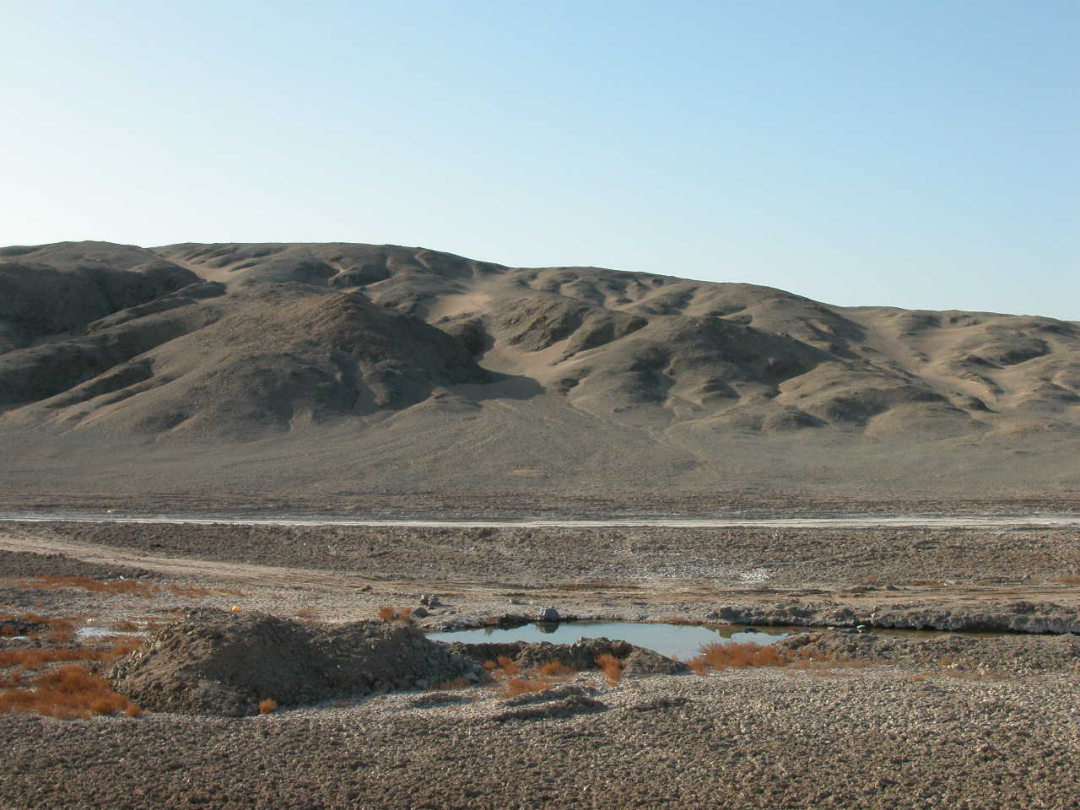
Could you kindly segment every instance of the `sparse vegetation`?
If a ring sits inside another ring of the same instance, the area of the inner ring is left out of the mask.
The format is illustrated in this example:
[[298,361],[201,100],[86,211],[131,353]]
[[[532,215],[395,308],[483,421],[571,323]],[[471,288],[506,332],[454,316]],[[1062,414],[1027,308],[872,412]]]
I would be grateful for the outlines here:
[[59,719],[88,718],[92,715],[108,715],[122,713],[134,718],[142,713],[141,709],[125,697],[114,692],[104,679],[78,664],[70,664],[44,673],[35,678],[30,687],[21,686],[21,679],[9,679],[6,686],[0,692],[0,713],[34,713]]
[[381,606],[378,611],[378,618],[385,622],[392,622],[396,621],[411,622],[413,621],[412,611],[408,608],[395,608],[391,606]]
[[693,672],[699,675],[705,675],[710,670],[721,671],[729,668],[800,666],[826,662],[825,656],[804,651],[794,653],[778,649],[773,645],[763,645],[752,642],[734,643],[726,643],[712,642],[701,647],[699,655],[687,662]]
[[114,661],[138,648],[143,640],[136,638],[126,639],[102,638],[102,642],[112,642],[112,646],[106,648],[94,646],[9,649],[0,650],[0,667],[19,666],[27,670],[39,669],[49,663],[80,661],[98,661],[109,662]]
[[17,587],[24,590],[53,590],[65,588],[76,588],[108,595],[123,595],[150,598],[159,594],[163,589],[174,596],[195,599],[204,598],[215,594],[243,596],[243,593],[232,589],[211,589],[197,585],[172,583],[161,586],[133,579],[101,580],[83,576],[57,575],[47,575],[17,582]]
[[546,677],[561,678],[570,677],[577,671],[558,660],[555,660],[542,665],[538,669],[540,675]]
[[520,694],[538,692],[551,688],[554,684],[551,680],[545,679],[531,679],[514,677],[509,679],[506,683],[502,692],[502,696],[506,698],[514,697]]
[[606,677],[610,685],[617,685],[622,678],[624,673],[623,663],[620,660],[610,653],[605,653],[596,657],[595,661]]
[[118,594],[136,596],[147,598],[153,595],[157,589],[147,583],[132,579],[122,579],[105,581],[82,576],[46,575],[18,583],[18,587],[27,590],[51,590],[63,588],[79,588],[89,591],[114,595]]

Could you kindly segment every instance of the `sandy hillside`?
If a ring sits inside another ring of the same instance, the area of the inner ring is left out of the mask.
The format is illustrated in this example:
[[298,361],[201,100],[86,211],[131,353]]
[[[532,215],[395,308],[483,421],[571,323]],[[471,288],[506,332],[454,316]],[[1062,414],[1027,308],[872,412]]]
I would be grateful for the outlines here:
[[345,244],[187,244],[149,249],[100,242],[0,249],[0,445],[6,452],[5,497],[58,493],[132,498],[166,494],[259,496],[330,501],[382,493],[434,492],[663,493],[669,491],[856,498],[1073,497],[1080,434],[1080,324],[1030,316],[830,306],[777,289],[593,268],[511,268],[418,248]]

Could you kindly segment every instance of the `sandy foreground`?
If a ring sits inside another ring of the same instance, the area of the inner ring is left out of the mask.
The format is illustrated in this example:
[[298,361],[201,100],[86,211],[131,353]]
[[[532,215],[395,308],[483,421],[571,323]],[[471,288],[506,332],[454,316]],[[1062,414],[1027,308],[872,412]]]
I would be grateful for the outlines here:
[[[1080,808],[1080,639],[1071,634],[967,637],[934,633],[934,639],[868,644],[840,640],[829,661],[812,667],[733,669],[702,675],[627,677],[613,685],[597,672],[579,673],[534,702],[514,705],[498,685],[445,692],[414,691],[294,708],[242,719],[156,714],[63,721],[27,715],[0,715],[0,808],[51,808],[641,807]],[[548,607],[579,618],[716,620],[737,615],[814,624],[878,622],[1026,626],[1049,623],[1072,629],[1080,603],[1080,534],[1075,529],[975,530],[962,529],[778,530],[620,528],[603,530],[509,529],[315,528],[9,523],[0,525],[0,614],[75,617],[85,627],[166,622],[192,607],[210,606],[332,622],[373,618],[380,606],[417,608],[422,595],[437,594],[439,603],[417,621],[429,628],[474,625],[512,615],[533,617]],[[147,584],[141,596],[48,586],[48,575],[112,581],[121,574]],[[572,693],[600,705],[566,699]]]

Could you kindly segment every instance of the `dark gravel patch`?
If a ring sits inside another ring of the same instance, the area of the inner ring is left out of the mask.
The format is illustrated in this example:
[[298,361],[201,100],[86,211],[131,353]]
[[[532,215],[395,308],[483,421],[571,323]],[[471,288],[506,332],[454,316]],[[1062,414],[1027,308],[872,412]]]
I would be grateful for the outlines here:
[[102,580],[121,578],[154,578],[158,575],[152,572],[132,567],[110,566],[84,562],[61,554],[40,554],[0,550],[0,577],[24,578],[48,576],[79,576]]

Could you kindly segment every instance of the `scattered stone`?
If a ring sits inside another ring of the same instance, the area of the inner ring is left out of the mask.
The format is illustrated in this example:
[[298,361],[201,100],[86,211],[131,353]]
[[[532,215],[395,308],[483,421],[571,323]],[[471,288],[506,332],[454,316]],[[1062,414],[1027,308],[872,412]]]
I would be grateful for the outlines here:
[[539,614],[537,620],[543,622],[556,623],[560,622],[562,618],[558,610],[554,607],[545,607]]

